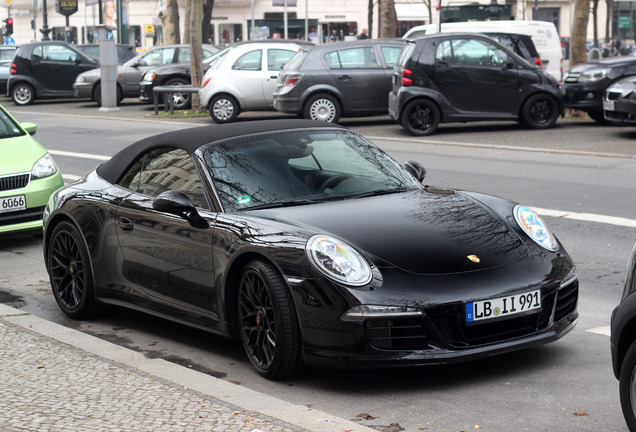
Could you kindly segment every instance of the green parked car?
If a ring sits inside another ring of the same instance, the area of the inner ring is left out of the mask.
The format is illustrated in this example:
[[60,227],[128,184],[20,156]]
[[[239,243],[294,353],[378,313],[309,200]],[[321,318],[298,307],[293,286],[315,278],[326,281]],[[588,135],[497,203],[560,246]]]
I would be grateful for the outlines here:
[[9,233],[41,233],[43,223],[42,218],[47,201],[52,193],[64,185],[60,171],[49,153],[32,137],[38,128],[35,124],[26,122],[20,125],[1,105],[0,107],[0,236]]

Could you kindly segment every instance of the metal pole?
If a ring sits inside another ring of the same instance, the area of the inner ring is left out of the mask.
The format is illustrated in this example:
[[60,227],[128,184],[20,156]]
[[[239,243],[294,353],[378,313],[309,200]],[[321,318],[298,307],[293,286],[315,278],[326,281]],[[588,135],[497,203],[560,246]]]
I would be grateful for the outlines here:
[[288,24],[287,5],[287,0],[284,0],[284,38],[285,40],[288,39]]
[[305,40],[308,41],[309,41],[308,27],[308,1],[310,0],[305,0],[306,5],[305,12]]
[[47,0],[42,0],[43,8],[43,26],[41,30],[40,30],[43,35],[42,40],[46,41],[50,40],[49,35],[51,29],[48,28],[47,4]]
[[255,32],[255,7],[254,0],[251,0],[251,22],[252,20],[251,26],[250,35],[248,35],[248,40],[249,40],[253,39]]

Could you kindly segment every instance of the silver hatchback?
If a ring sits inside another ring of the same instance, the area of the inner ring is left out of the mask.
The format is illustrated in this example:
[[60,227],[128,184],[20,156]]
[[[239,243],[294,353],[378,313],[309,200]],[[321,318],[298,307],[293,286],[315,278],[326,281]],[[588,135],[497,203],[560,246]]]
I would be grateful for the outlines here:
[[226,123],[234,121],[241,111],[252,110],[273,110],[273,94],[277,87],[278,73],[292,56],[303,46],[311,46],[311,43],[300,41],[268,41],[254,41],[237,43],[216,54],[204,76],[201,89],[199,93],[201,105],[207,107],[213,120],[218,123]]

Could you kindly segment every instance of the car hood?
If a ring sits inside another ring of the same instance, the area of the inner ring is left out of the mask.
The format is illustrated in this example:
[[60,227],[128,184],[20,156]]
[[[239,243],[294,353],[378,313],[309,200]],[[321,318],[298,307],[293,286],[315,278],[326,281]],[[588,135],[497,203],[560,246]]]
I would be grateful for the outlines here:
[[[101,78],[101,70],[98,66],[97,68],[86,71],[78,75],[78,78],[81,77],[88,81],[96,81]],[[118,65],[117,68],[117,77],[125,71],[124,67],[122,65]]]
[[28,135],[12,138],[0,139],[0,153],[2,156],[0,159],[0,176],[19,173],[31,172],[33,165],[47,152],[43,147]]
[[601,69],[610,67],[619,67],[632,64],[636,64],[636,57],[615,57],[613,58],[607,58],[592,62],[584,63],[574,66],[570,68],[569,72],[582,72],[595,69]]
[[444,189],[427,188],[427,191],[416,191],[318,204],[265,210],[255,210],[248,213],[285,223],[308,227],[309,232],[320,234],[330,234],[343,240],[365,254],[378,266],[394,266],[408,272],[419,274],[442,274],[482,270],[514,263],[523,259],[528,255],[527,247],[517,234],[499,217],[483,205],[464,194]]

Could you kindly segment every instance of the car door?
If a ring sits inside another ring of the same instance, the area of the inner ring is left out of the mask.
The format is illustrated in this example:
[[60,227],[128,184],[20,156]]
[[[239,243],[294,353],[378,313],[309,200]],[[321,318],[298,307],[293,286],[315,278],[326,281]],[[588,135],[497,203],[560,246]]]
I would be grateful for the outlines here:
[[[169,147],[154,149],[139,157],[117,184],[133,192],[122,201],[116,212],[118,240],[123,260],[122,267],[124,281],[145,294],[144,302],[158,304],[187,313],[216,318],[218,312],[214,280],[212,252],[214,213],[207,209],[202,183],[192,159],[185,151]],[[180,216],[153,210],[153,201],[159,194],[169,190],[181,190],[189,196],[209,226],[194,226]]]
[[64,44],[44,44],[35,47],[32,52],[32,65],[33,77],[48,91],[73,93],[73,84],[77,75],[83,72],[96,67],[96,65],[74,50]]
[[129,61],[124,66],[123,76],[118,79],[123,87],[126,94],[137,94],[139,86],[144,73],[154,67],[173,63],[178,56],[178,47],[158,47],[147,51],[135,61]]
[[[247,109],[253,109],[264,108],[268,106],[263,89],[264,76],[268,76],[270,73],[263,64],[263,49],[259,48],[250,50],[242,54],[232,63],[230,73],[230,80],[241,95],[243,100],[241,106]],[[273,105],[270,101],[269,105]]]
[[443,40],[436,49],[435,65],[432,78],[439,91],[458,109],[465,112],[494,113],[512,113],[517,107],[519,95],[519,81],[516,63],[512,57],[498,45],[484,39],[462,38]]
[[344,103],[349,105],[351,111],[375,111],[386,109],[388,96],[390,89],[390,82],[387,81],[385,73],[378,60],[373,46],[358,47],[338,49],[325,53],[323,59],[336,86],[345,98]]
[[267,107],[273,107],[273,95],[277,88],[277,81],[279,72],[283,67],[295,53],[297,51],[294,50],[278,48],[268,48],[266,58],[267,62],[266,71],[262,76],[263,97]]

